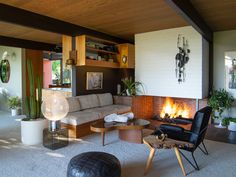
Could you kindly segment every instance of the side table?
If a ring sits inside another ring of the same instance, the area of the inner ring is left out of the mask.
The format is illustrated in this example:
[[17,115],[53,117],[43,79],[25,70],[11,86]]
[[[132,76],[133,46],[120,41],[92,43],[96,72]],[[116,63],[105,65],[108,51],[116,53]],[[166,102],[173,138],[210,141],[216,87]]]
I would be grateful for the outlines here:
[[69,142],[68,139],[68,129],[64,128],[53,131],[48,130],[48,128],[47,128],[43,130],[43,143],[44,147],[54,150],[57,149],[67,146]]
[[179,148],[184,147],[193,147],[193,144],[187,142],[175,140],[173,139],[167,138],[163,141],[157,139],[155,135],[150,135],[148,136],[143,138],[143,143],[147,145],[150,149],[150,153],[147,161],[145,170],[144,175],[146,175],[151,166],[152,161],[156,151],[156,149],[172,149],[172,147],[175,151],[176,156],[178,160],[180,166],[185,177],[186,175],[186,173],[182,162],[182,158],[179,151]]

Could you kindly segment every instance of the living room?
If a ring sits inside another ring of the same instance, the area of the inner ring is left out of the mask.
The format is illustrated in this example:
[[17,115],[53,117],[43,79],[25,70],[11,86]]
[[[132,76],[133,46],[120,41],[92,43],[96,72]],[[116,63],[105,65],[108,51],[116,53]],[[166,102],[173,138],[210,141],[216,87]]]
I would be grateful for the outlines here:
[[109,176],[197,176],[234,176],[235,167],[236,121],[234,73],[236,28],[233,14],[236,4],[233,0],[219,1],[200,1],[150,0],[146,1],[130,0],[61,1],[12,0],[0,2],[0,54],[1,58],[0,105],[0,177],[38,177]]

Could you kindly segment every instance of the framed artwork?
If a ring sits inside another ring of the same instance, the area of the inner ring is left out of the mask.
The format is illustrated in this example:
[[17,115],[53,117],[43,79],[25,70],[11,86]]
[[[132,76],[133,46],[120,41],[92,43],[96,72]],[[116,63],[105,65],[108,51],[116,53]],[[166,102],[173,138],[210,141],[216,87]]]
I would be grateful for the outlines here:
[[93,90],[102,89],[103,87],[103,73],[101,72],[87,72],[86,85],[86,90]]
[[232,94],[233,97],[236,98],[236,51],[231,51],[233,52],[225,52],[225,89],[231,94]]

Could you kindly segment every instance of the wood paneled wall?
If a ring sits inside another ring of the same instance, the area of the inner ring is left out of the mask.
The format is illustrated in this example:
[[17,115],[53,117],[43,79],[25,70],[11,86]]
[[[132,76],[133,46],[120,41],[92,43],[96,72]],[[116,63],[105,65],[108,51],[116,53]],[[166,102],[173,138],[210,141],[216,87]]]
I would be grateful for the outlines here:
[[[77,66],[76,69],[76,89],[77,87],[76,95],[81,95],[97,93],[104,93],[109,92],[116,96],[117,93],[117,84],[121,84],[121,79],[125,77],[130,77],[134,78],[134,69],[117,69],[101,67],[81,66]],[[103,74],[103,89],[93,90],[86,90],[86,82],[87,72],[102,72]]]
[[[25,50],[25,60],[26,60],[25,64],[28,63],[26,62],[30,60],[32,61],[35,78],[37,76],[43,76],[43,51],[38,50],[26,49]],[[27,70],[27,65],[25,66],[26,78],[26,94],[28,97],[29,93],[29,82]],[[35,83],[36,85],[36,80]]]

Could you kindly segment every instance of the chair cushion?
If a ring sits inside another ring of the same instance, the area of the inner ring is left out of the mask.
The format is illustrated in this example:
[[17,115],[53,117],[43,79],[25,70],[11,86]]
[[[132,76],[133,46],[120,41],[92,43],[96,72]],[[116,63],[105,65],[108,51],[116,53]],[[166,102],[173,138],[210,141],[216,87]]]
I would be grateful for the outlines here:
[[77,111],[79,112],[74,112],[68,113],[68,115],[64,118],[61,120],[61,122],[72,125],[78,125],[92,121],[97,120],[102,116],[98,115],[100,114],[95,112],[91,112]]
[[75,97],[69,97],[65,98],[67,99],[69,106],[69,112],[74,112],[82,110],[81,109],[80,104],[77,98]]
[[92,108],[97,107],[99,107],[99,103],[97,95],[93,94],[89,94],[91,95],[85,95],[76,97],[79,99],[80,107],[81,105],[81,110]]
[[101,107],[104,106],[112,105],[113,103],[113,98],[111,94],[112,93],[106,93],[102,94],[97,94],[97,95],[99,102],[99,103]]

